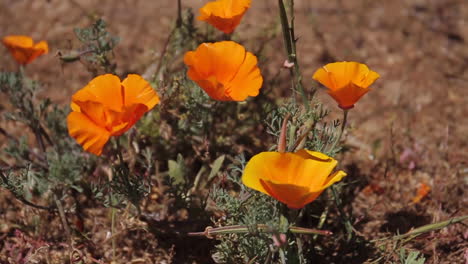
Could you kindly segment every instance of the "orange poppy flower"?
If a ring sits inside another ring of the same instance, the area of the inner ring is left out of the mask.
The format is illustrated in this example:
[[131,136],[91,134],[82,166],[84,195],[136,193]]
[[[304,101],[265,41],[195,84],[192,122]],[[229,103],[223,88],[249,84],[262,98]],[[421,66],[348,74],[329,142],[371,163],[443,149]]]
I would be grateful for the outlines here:
[[189,67],[188,74],[189,78],[196,82],[209,96],[216,100],[225,101],[243,101],[249,96],[257,96],[262,85],[263,81],[259,68],[257,66],[257,60],[256,56],[249,52],[247,52],[243,46],[232,41],[223,41],[214,43],[203,43],[194,51],[190,51],[185,54],[184,59],[185,64]]
[[289,208],[298,209],[315,200],[325,189],[346,176],[346,172],[340,171],[330,174],[337,164],[336,160],[322,153],[303,149],[293,153],[267,152],[263,152],[254,156],[247,164],[242,177],[242,181],[246,186],[266,194],[286,204]]
[[355,62],[336,62],[325,65],[314,73],[313,78],[328,88],[328,92],[338,103],[342,109],[351,109],[359,99],[371,89],[367,88],[377,79],[381,76],[375,72],[370,70],[366,65]]
[[227,34],[232,33],[240,22],[244,14],[250,6],[252,0],[219,0],[207,3],[204,7],[200,8],[200,15],[197,20],[205,21],[220,30]]
[[46,41],[41,41],[35,45],[31,37],[25,36],[17,36],[11,35],[13,36],[7,36],[3,38],[2,42],[9,50],[12,55],[19,64],[25,65],[30,63],[38,57],[44,54],[48,54],[48,45]]
[[149,83],[140,76],[135,74],[128,75],[126,79],[121,82],[118,76],[110,74],[105,74],[95,78],[86,86],[73,95],[71,106],[72,110],[67,119],[69,134],[76,139],[78,143],[82,145],[83,149],[96,155],[101,155],[104,146],[111,136],[117,136],[121,135],[132,127],[141,117],[145,113],[154,107],[160,100],[157,94],[152,88]]

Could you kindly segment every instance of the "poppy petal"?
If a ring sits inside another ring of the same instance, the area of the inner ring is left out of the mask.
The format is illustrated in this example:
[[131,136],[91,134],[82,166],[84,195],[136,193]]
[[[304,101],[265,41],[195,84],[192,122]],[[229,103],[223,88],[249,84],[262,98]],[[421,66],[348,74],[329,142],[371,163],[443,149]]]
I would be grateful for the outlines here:
[[245,167],[242,179],[245,185],[253,189],[260,188],[260,179],[267,179],[274,182],[290,183],[289,181],[293,179],[298,174],[302,172],[302,167],[301,163],[303,159],[291,153],[267,152],[263,152],[252,157]]
[[12,36],[7,36],[2,39],[2,41],[9,50],[12,55],[18,63],[23,64],[27,64],[31,62],[41,55],[48,53],[48,46],[46,41],[42,41],[34,45],[33,39],[31,37],[18,35],[10,35]]
[[379,74],[375,72],[370,70],[365,64],[360,64],[361,69],[359,75],[356,75],[355,79],[353,81],[354,84],[361,87],[368,87],[377,80],[380,76]]
[[7,36],[2,39],[4,40],[2,40],[4,44],[11,47],[15,47],[28,48],[33,46],[33,39],[30,37],[26,36],[14,35],[10,35],[12,36]]
[[312,77],[318,81],[329,89],[328,92],[338,103],[341,108],[346,109],[352,108],[359,99],[371,89],[367,88],[377,79],[381,76],[375,72],[370,70],[367,65],[355,62],[337,62],[333,63],[330,63],[317,70]]
[[28,63],[29,63],[30,60],[29,60],[31,52],[27,49],[21,48],[11,48],[9,47],[10,52],[14,58],[19,64],[23,64],[24,65]]
[[328,92],[338,103],[341,108],[345,109],[352,108],[357,101],[371,89],[360,87],[352,83],[351,83],[346,86],[340,89],[333,91],[328,91]]
[[196,81],[201,80],[210,74],[211,65],[212,56],[208,56],[207,55],[205,59],[197,59],[202,57],[201,52],[202,51],[199,51],[200,46],[194,51],[188,51],[184,56],[184,62],[189,68],[187,72],[187,74],[191,80]]
[[[202,43],[194,52],[190,51],[185,55],[184,60],[185,63],[189,68],[188,76],[193,80],[205,79],[211,76],[214,76],[218,82],[226,83],[233,79],[244,61],[245,60],[246,52],[243,46],[231,41],[221,41],[223,42],[211,43]],[[229,53],[229,57],[225,55]]]
[[78,112],[82,111],[81,110],[80,106],[73,102],[71,102],[70,106],[72,110],[73,111]]
[[146,105],[142,104],[133,104],[133,105],[126,107],[125,106],[124,112],[119,114],[119,118],[120,124],[121,125],[117,124],[112,127],[111,132],[113,136],[119,136],[126,132],[148,111],[148,107]]
[[243,46],[232,41],[224,41],[215,43],[203,43],[194,51],[187,52],[184,58],[184,62],[189,68],[187,75],[194,81],[214,99],[224,101],[243,101],[249,96],[254,96],[258,95],[263,79],[257,66],[257,59],[253,54],[246,52]]
[[241,180],[243,184],[252,189],[268,194],[264,187],[261,183],[261,177],[266,174],[268,175],[270,170],[269,163],[269,156],[275,156],[269,153],[277,154],[273,152],[262,152],[252,157],[245,167]]
[[[234,101],[243,101],[249,96],[257,96],[261,87],[263,83],[263,79],[260,72],[259,68],[257,66],[257,59],[252,53],[247,53],[244,61],[236,75],[234,79],[230,82],[230,86],[234,88],[231,89],[230,96]],[[242,87],[242,89],[235,89],[235,87]]]
[[119,113],[111,110],[102,104],[98,102],[90,101],[80,102],[80,112],[93,122],[103,128],[109,131],[112,127],[120,122]]
[[320,77],[326,80],[327,84],[323,83],[326,86],[332,90],[335,90],[343,87],[350,83],[353,77],[350,70],[350,66],[348,62],[339,62],[335,63],[331,63],[326,65],[322,67],[322,72]]
[[[304,158],[305,159],[311,159],[324,162],[328,162],[334,159],[320,152],[307,150],[308,149],[301,149],[297,151],[296,150],[295,154],[300,156]],[[336,166],[336,163],[335,164]]]
[[42,41],[38,42],[38,43],[34,45],[34,49],[37,51],[39,51],[43,53],[48,53],[49,50],[47,42],[43,41]]
[[226,88],[223,84],[219,83],[215,77],[209,77],[205,80],[201,80],[195,81],[210,97],[216,100],[223,101],[230,101],[231,99],[230,97],[226,95]]
[[262,185],[269,195],[281,202],[285,203],[288,207],[294,209],[299,209],[306,205],[302,202],[306,199],[302,198],[307,196],[309,193],[309,189],[306,187],[288,184],[279,184],[266,180],[261,179],[260,181]]
[[330,174],[337,164],[336,160],[322,153],[303,149],[295,153],[263,152],[258,154],[250,159],[245,168],[242,177],[242,183],[248,187],[267,194],[295,209],[300,208],[316,199],[323,191],[327,187],[343,178],[347,174],[342,171],[336,172],[330,176]]
[[43,41],[41,41],[33,46],[29,51],[29,56],[27,62],[28,63],[32,62],[34,60],[38,57],[44,54],[48,53],[48,46],[47,42]]
[[213,26],[227,34],[229,34],[233,32],[240,22],[244,14],[250,6],[252,0],[238,0],[234,1],[230,0],[216,0],[218,1],[209,2],[199,10],[201,15],[196,19],[207,22]]
[[134,104],[130,106],[124,108],[122,112],[118,112],[114,111],[99,103],[90,101],[86,101],[81,103],[80,112],[93,122],[106,130],[113,136],[119,136],[129,130],[141,117],[148,109],[146,105],[142,104]]
[[108,140],[110,136],[119,136],[130,129],[141,117],[145,113],[159,102],[159,98],[157,94],[151,87],[147,81],[137,75],[131,74],[121,83],[119,77],[109,74],[96,77],[87,85],[73,95],[71,105],[73,112],[68,116],[69,134],[73,137],[82,145],[85,150],[98,155],[102,153],[102,148]]
[[[212,71],[214,71],[216,76],[219,81],[224,84],[231,81],[234,78],[238,76],[238,72],[242,67],[245,62],[246,55],[246,51],[244,47],[236,42],[230,41],[221,41],[223,42],[218,42],[211,45],[212,52],[216,59],[213,65]],[[256,65],[256,59],[255,62]]]
[[322,190],[323,190],[329,187],[335,183],[342,180],[343,177],[347,176],[347,173],[343,171],[340,170],[329,176],[322,186],[321,188],[313,188],[316,186],[311,186],[310,192],[316,192]]
[[334,82],[335,81],[331,79],[330,76],[329,72],[322,67],[315,72],[312,78],[331,90],[334,90],[336,86]]
[[106,130],[97,125],[88,118],[84,114],[77,112],[72,112],[68,115],[67,120],[68,129],[70,136],[76,139],[79,144],[82,145],[83,149],[96,155],[101,155],[104,146],[110,138],[110,133]]
[[330,174],[337,165],[337,161],[331,158],[327,161],[312,159],[304,159],[301,163],[302,167],[301,168],[302,171],[296,175],[290,183],[303,186],[307,186],[311,188],[318,186],[323,186],[324,182],[326,181]]
[[123,103],[123,89],[120,80],[117,76],[110,74],[100,75],[92,80],[82,89],[73,95],[72,100],[74,103],[81,107],[81,103],[87,101],[98,102],[113,110],[118,112],[122,111]]
[[151,109],[160,102],[160,100],[157,94],[148,82],[140,76],[135,74],[129,74],[126,79],[121,83],[124,88],[124,105],[129,106],[135,104],[143,104],[147,106],[147,110]]

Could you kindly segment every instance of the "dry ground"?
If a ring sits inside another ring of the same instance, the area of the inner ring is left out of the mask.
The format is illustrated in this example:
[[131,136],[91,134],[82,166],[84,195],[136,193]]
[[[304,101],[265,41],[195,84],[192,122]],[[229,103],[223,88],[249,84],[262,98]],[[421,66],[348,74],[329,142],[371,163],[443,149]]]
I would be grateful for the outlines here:
[[[348,202],[356,219],[355,228],[364,236],[370,238],[382,237],[391,232],[405,232],[416,226],[467,214],[468,156],[468,106],[468,5],[466,0],[351,0],[296,0],[298,52],[307,88],[318,86],[310,78],[315,69],[328,62],[346,60],[364,62],[381,75],[370,93],[363,98],[350,113],[350,129],[346,139],[349,149],[343,156],[344,167],[350,172],[349,180],[360,182]],[[72,28],[89,25],[94,17],[103,17],[109,25],[110,31],[123,39],[115,51],[119,73],[133,72],[143,73],[150,64],[159,58],[162,46],[175,20],[176,4],[175,0],[49,0],[0,0],[0,36],[11,34],[27,34],[38,40],[47,39],[51,48],[50,55],[42,57],[28,67],[27,71],[31,77],[46,84],[42,94],[59,103],[67,103],[71,94],[89,81],[90,76],[80,64],[62,66],[55,55],[56,51],[73,49],[74,45]],[[136,220],[123,214],[121,230],[125,233],[119,241],[123,263],[157,263],[174,258],[174,263],[184,263],[184,249],[171,246],[153,235],[144,234]],[[429,263],[463,263],[468,250],[466,226],[456,225],[428,235],[411,245],[426,255]],[[259,46],[248,36],[257,36],[269,28],[277,28],[276,1],[254,0],[252,6],[236,32],[236,39],[246,44],[248,49],[255,50]],[[0,241],[13,234],[12,229],[25,225],[36,212],[13,201],[5,190],[0,190]],[[106,236],[110,226],[105,212],[102,208],[89,209],[89,219],[85,224],[86,229],[95,232],[90,243],[103,245],[94,251],[87,251],[88,256],[102,256],[106,261],[110,259],[109,246]],[[262,42],[265,59],[261,67],[266,78],[270,78],[281,66],[284,60],[281,34],[266,42]],[[0,69],[14,71],[15,65],[4,47],[0,47]],[[431,193],[416,205],[410,202],[423,182],[431,187]],[[209,248],[199,248],[198,263],[208,263]],[[185,7],[200,8],[205,0],[182,1]],[[49,216],[54,233],[61,233],[58,218]],[[334,103],[321,93],[321,98],[334,112],[339,113]],[[45,241],[53,245],[50,250],[61,251],[60,243],[52,241]],[[13,124],[2,121],[4,126],[12,131],[16,129]],[[23,230],[27,236],[35,236],[33,231]],[[195,239],[186,245],[197,244]]]

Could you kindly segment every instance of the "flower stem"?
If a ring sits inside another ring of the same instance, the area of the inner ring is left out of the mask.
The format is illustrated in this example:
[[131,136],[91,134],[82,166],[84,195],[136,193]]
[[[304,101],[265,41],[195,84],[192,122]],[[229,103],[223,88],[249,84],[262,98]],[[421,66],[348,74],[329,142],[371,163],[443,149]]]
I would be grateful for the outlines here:
[[349,218],[345,211],[343,210],[343,206],[341,198],[340,198],[335,185],[332,185],[331,188],[333,197],[336,205],[345,227],[347,234],[347,239],[348,243],[352,239],[354,231],[353,227]]
[[[283,37],[288,58],[288,62],[294,64],[292,68],[290,68],[290,73],[293,78],[293,88],[294,92],[298,91],[302,98],[304,104],[307,110],[310,110],[310,104],[305,93],[303,84],[302,83],[302,77],[297,59],[296,48],[296,41],[294,33],[294,0],[290,0],[291,12],[290,14],[291,18],[291,22],[289,22],[283,0],[278,0],[279,10],[281,23],[282,27]],[[295,95],[292,97],[295,98]]]
[[54,191],[53,196],[53,198],[57,208],[62,224],[63,227],[67,236],[70,247],[70,251],[72,247],[72,237],[70,229],[68,224],[66,218],[62,203],[61,202],[58,198]]
[[279,253],[281,264],[287,264],[286,259],[286,258],[285,254],[284,249],[280,248],[279,251]]
[[183,21],[182,20],[182,11],[181,0],[178,0],[177,3],[177,17],[176,24],[177,28],[181,27]]
[[[207,227],[204,232],[191,232],[187,234],[190,236],[205,236],[210,237],[214,235],[228,234],[239,233],[249,233],[249,227],[245,225],[234,225],[230,226],[220,227],[217,228]],[[326,230],[320,230],[300,227],[290,226],[289,229],[290,233],[299,234],[311,235],[315,234],[320,235],[331,235],[333,232]],[[263,224],[259,224],[255,226],[257,231],[263,233],[272,233],[277,232],[273,230],[267,225]]]
[[338,136],[331,147],[330,146],[329,152],[331,152],[335,149],[337,145],[340,141],[346,126],[347,122],[348,113],[349,109],[343,109],[343,118],[340,130]]
[[391,237],[389,237],[378,239],[371,240],[371,242],[376,242],[389,239],[397,240],[409,237],[408,241],[409,240],[420,235],[424,233],[435,231],[446,227],[452,224],[459,223],[464,221],[468,219],[468,215],[463,215],[465,216],[456,217],[443,221],[435,223],[425,225],[414,229],[404,234]]
[[280,16],[284,41],[287,55],[288,55],[288,58],[291,58],[292,54],[291,38],[289,28],[289,24],[283,0],[278,0]]
[[[324,210],[321,215],[319,221],[317,228],[321,229],[325,223],[326,219],[327,219],[330,207],[329,203],[327,203]],[[313,238],[314,243],[317,240],[318,236],[319,235],[314,235]],[[326,193],[327,195],[328,197],[328,193]]]
[[113,207],[111,207],[111,228],[112,246],[112,258],[115,262],[116,258],[116,253],[115,255],[116,249],[116,240],[114,234],[115,236],[115,221],[116,209]]
[[296,141],[293,146],[289,151],[292,152],[298,149],[299,145],[302,148],[305,142],[304,140],[308,135],[310,132],[314,130],[317,122],[314,120],[308,120],[306,124],[306,128],[304,132],[296,139]]

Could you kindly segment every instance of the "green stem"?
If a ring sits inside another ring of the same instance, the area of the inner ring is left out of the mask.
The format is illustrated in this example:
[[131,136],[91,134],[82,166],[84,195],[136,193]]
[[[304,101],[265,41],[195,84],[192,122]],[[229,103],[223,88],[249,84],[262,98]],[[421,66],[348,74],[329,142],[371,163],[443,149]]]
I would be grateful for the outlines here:
[[[116,141],[117,155],[119,163],[118,165],[120,168],[121,169],[126,169],[128,168],[123,158],[121,146],[120,142],[120,138],[117,138]],[[130,186],[130,182],[128,178],[128,170],[125,170],[126,173],[122,173],[123,180],[124,180],[126,185],[129,186]]]
[[348,113],[349,109],[343,109],[343,118],[340,130],[338,136],[331,147],[330,146],[329,152],[331,152],[335,149],[337,145],[340,141],[346,126],[347,122]]
[[20,64],[18,66],[18,72],[20,73],[22,80],[25,75],[25,66],[24,66]]
[[[329,203],[327,203],[324,210],[321,215],[319,221],[318,226],[316,226],[320,229],[322,228],[328,216],[329,209],[330,207]],[[313,238],[314,242],[318,237],[318,235],[314,235]]]
[[347,241],[350,241],[352,238],[354,231],[353,227],[350,220],[348,216],[343,209],[343,205],[338,193],[335,185],[332,185],[331,188],[333,197],[338,210],[346,229],[347,233]]
[[117,157],[119,162],[119,166],[123,166],[124,162],[124,161],[121,149],[120,138],[116,138]]
[[286,258],[285,254],[284,249],[280,248],[279,250],[280,260],[281,260],[281,264],[287,264],[286,259]]
[[294,59],[297,60],[296,53],[296,47],[295,42],[296,42],[294,26],[295,19],[294,10],[294,0],[290,0],[290,25],[289,29],[290,33],[290,39],[292,43],[291,48],[292,46],[292,54],[294,55]]
[[268,251],[268,253],[265,260],[264,264],[271,264],[272,262],[273,253],[271,247]]
[[280,16],[284,41],[287,54],[289,59],[292,54],[291,37],[290,35],[289,26],[286,11],[283,1],[284,0],[278,0]]
[[[111,214],[111,232],[112,254],[112,258],[114,262],[116,258],[116,242],[114,234],[115,234],[115,220],[116,210],[115,206],[116,206],[113,201],[113,194],[112,187],[109,192],[109,198]],[[117,138],[116,141],[117,155],[118,161],[118,165],[121,169],[125,165],[121,149],[120,138]],[[126,184],[130,184],[128,182],[127,175],[122,175]]]
[[[302,146],[298,149],[302,148],[305,142],[305,140],[304,140],[308,135],[310,132],[314,130],[317,122],[315,120],[309,121],[311,120],[307,121],[306,126],[306,128],[303,134],[299,136],[291,149],[288,150],[291,152],[292,152],[296,150],[300,146]],[[308,122],[310,125],[307,124]]]
[[300,236],[296,236],[296,245],[297,243],[298,254],[299,264],[303,264],[306,263],[304,256],[303,249],[303,242]]
[[232,37],[232,34],[234,33],[228,34],[223,33],[222,38],[223,41],[231,41]]
[[372,240],[371,242],[376,242],[390,239],[397,240],[402,239],[408,237],[411,239],[424,233],[435,231],[446,227],[452,224],[462,222],[468,219],[468,215],[463,215],[465,216],[456,217],[443,221],[422,226],[414,229],[404,234],[395,236]]
[[181,26],[183,21],[182,20],[182,11],[181,0],[178,0],[177,3],[177,19],[176,24],[178,28]]
[[[53,196],[53,198],[55,203],[58,210],[61,221],[69,242],[70,247],[72,247],[72,238],[70,229],[68,224],[66,218],[62,203],[61,202],[58,198],[54,191]],[[70,249],[71,251],[71,248]]]
[[113,207],[111,207],[111,227],[112,251],[112,257],[114,262],[116,259],[116,240],[114,235],[115,233],[115,219],[116,209]]
[[[353,229],[351,222],[348,216],[344,211],[342,207],[342,202],[340,197],[339,196],[335,185],[332,185],[331,188],[333,197],[335,201],[335,203],[339,211],[341,217],[343,221],[348,235],[347,240],[350,241],[353,235],[354,230]],[[343,109],[343,119],[340,130],[338,136],[333,144],[329,150],[329,152],[332,152],[340,141],[346,126],[347,122],[348,113],[348,109]]]
[[[302,98],[304,104],[307,110],[310,110],[310,104],[305,93],[303,84],[302,83],[302,77],[299,66],[297,58],[296,49],[296,40],[294,34],[294,0],[290,0],[291,6],[291,22],[289,22],[283,0],[278,0],[279,10],[281,23],[282,27],[283,37],[288,58],[288,62],[293,63],[294,65],[290,72],[293,78],[293,84],[294,92],[298,90]],[[295,95],[292,96],[295,98]]]

